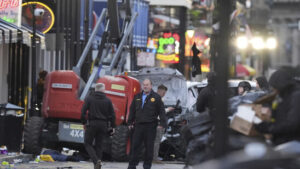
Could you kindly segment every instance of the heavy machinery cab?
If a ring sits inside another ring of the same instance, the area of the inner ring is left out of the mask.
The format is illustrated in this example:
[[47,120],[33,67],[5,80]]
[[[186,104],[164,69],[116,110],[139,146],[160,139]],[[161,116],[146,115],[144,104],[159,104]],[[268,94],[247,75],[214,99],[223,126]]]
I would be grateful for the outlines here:
[[[79,97],[85,84],[75,72],[71,71],[54,71],[47,76],[44,89],[45,89],[44,94],[42,112],[44,118],[68,119],[79,120],[80,118],[83,101],[79,99]],[[105,92],[108,97],[112,100],[113,105],[116,115],[116,124],[118,125],[126,123],[129,113],[129,108],[134,95],[140,92],[140,86],[139,81],[131,77],[125,76],[105,76],[97,80],[97,83],[104,83],[106,88]]]
[[131,77],[125,76],[103,76],[105,77],[99,79],[96,83],[104,83],[105,85],[106,91],[105,89],[106,96],[110,98],[113,104],[114,109],[116,116],[116,125],[118,126],[122,124],[126,123],[129,115],[129,111],[130,105],[135,95],[139,92],[140,92],[140,86],[139,81]]
[[78,99],[78,95],[79,96],[85,83],[82,80],[75,72],[71,71],[54,71],[49,74],[46,79],[44,87],[43,103],[42,110],[43,117],[48,118],[76,119],[80,119],[82,104],[83,106],[83,101]]

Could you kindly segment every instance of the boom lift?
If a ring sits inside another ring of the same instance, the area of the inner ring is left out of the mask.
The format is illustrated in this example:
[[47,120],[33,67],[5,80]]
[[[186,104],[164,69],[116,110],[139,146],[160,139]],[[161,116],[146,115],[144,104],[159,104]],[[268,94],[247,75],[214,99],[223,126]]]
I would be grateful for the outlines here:
[[[115,135],[110,140],[106,141],[107,145],[103,151],[110,154],[114,160],[122,161],[126,160],[129,152],[128,130],[125,125],[128,117],[130,104],[133,98],[140,90],[140,85],[137,79],[126,76],[111,76],[120,72],[131,47],[131,36],[134,24],[138,14],[136,13],[131,13],[130,4],[130,0],[126,0],[121,6],[122,10],[119,10],[117,0],[107,0],[107,9],[103,9],[89,40],[77,64],[72,70],[56,71],[52,72],[47,76],[44,88],[44,92],[42,110],[42,117],[32,117],[28,119],[24,129],[24,151],[30,153],[39,154],[44,146],[54,148],[68,147],[73,148],[82,147],[84,135],[83,127],[80,122],[81,109],[85,99],[96,82],[104,83],[106,87],[105,93],[112,101],[116,115],[116,122],[117,126]],[[105,22],[105,29],[102,35],[97,56],[93,61],[92,70],[86,83],[82,79],[80,76],[82,70],[82,66],[89,52],[93,42],[100,27]],[[104,61],[111,52],[110,50],[111,46],[116,46],[116,50],[109,65],[103,65]],[[120,18],[123,21],[120,25]],[[121,18],[119,13],[123,14]],[[122,24],[122,29],[119,28]]]

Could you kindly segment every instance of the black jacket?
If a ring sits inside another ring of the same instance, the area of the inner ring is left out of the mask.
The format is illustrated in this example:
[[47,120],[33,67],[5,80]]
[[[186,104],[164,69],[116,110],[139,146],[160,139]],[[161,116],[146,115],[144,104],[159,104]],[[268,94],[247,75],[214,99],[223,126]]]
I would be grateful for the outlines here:
[[196,105],[197,107],[197,112],[202,112],[206,110],[207,109],[212,110],[214,105],[214,104],[213,100],[216,94],[216,92],[214,86],[210,85],[208,85],[208,86],[201,90],[198,96]]
[[111,100],[108,98],[106,96],[103,92],[95,92],[86,98],[86,99],[82,108],[81,120],[84,125],[86,122],[86,118],[85,118],[87,110],[88,112],[88,119],[89,121],[96,120],[101,120],[105,121],[110,122],[111,127],[115,128],[115,114]]
[[135,123],[137,124],[142,123],[153,123],[151,122],[157,123],[158,121],[158,115],[160,119],[160,125],[164,127],[165,128],[167,127],[166,120],[164,105],[160,96],[152,90],[146,98],[144,104],[143,108],[142,105],[142,97],[143,93],[142,92],[136,95],[135,96],[131,104],[130,109],[130,113],[128,121],[128,124],[131,125]]
[[275,145],[281,144],[293,140],[300,140],[300,106],[299,102],[300,98],[300,86],[285,78],[289,75],[284,74],[284,72],[281,76],[282,71],[278,73],[273,76],[272,74],[270,81],[270,85],[279,90],[279,94],[281,98],[281,102],[279,103],[277,108],[272,114],[275,121],[273,122],[264,122],[260,124],[255,126],[257,130],[263,133],[268,133],[273,135],[273,141]]

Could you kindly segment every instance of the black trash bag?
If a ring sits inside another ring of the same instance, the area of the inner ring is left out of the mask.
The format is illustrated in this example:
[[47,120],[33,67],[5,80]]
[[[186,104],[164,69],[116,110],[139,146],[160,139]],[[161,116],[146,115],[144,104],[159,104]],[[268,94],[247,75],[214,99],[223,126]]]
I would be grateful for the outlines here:
[[212,127],[212,121],[210,115],[207,113],[209,112],[205,112],[203,113],[189,121],[188,125],[184,126],[181,131],[181,135],[183,140],[187,143],[192,139],[198,136],[204,134],[202,133],[206,133],[210,131]]
[[188,166],[197,164],[212,157],[212,150],[211,146],[213,143],[213,127],[211,118],[208,112],[204,112],[189,122],[189,124],[183,128],[181,133],[182,137],[182,139],[185,143],[187,148],[186,149],[186,165]]
[[168,139],[164,141],[160,144],[159,155],[159,156],[163,158],[163,161],[183,161],[183,160],[185,157],[185,148],[183,151],[183,146],[181,144],[180,139]]
[[212,135],[211,133],[207,133],[203,135],[201,135],[190,141],[187,147],[186,156],[186,165],[189,166],[195,165],[212,158],[213,157],[212,142]]

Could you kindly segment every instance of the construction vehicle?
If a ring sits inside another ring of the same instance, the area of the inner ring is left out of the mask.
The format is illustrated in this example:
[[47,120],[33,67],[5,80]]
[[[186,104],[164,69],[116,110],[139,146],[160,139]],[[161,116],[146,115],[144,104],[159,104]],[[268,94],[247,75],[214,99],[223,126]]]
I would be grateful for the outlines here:
[[[130,0],[126,0],[122,5],[123,11],[120,11],[117,0],[107,0],[107,9],[103,9],[89,40],[77,64],[72,70],[64,71],[55,71],[48,74],[44,87],[44,92],[42,110],[42,117],[32,117],[28,119],[24,129],[24,151],[28,153],[39,154],[43,147],[57,148],[66,147],[75,149],[79,149],[83,148],[82,144],[84,141],[84,131],[83,126],[80,122],[81,110],[84,100],[92,90],[94,84],[100,82],[105,84],[106,88],[105,93],[112,101],[114,109],[116,113],[116,121],[117,127],[114,136],[110,139],[105,141],[104,152],[109,153],[114,160],[122,161],[126,160],[129,152],[128,130],[126,123],[129,113],[129,108],[134,95],[140,92],[140,85],[138,80],[124,75],[116,76],[111,76],[120,72],[131,47],[131,36],[134,24],[137,17],[137,13],[131,13]],[[86,83],[82,79],[82,67],[96,34],[103,23],[105,23],[105,29],[102,35],[97,57],[93,61],[93,68]],[[103,62],[111,53],[112,46],[117,47],[109,65],[104,65]],[[120,19],[123,21],[122,25],[123,29],[120,29]],[[123,14],[121,19],[119,17],[119,13]],[[113,73],[116,68],[117,70]]]

